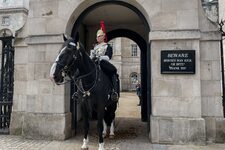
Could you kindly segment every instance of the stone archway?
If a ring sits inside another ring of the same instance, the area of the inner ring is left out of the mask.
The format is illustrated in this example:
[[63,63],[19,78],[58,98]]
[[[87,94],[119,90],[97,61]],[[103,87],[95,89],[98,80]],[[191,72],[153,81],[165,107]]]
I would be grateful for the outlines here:
[[[142,93],[144,100],[142,106],[141,117],[142,121],[145,121],[149,123],[149,118],[151,110],[151,86],[150,79],[151,75],[150,74],[150,47],[148,41],[149,41],[148,37],[150,30],[149,24],[147,20],[140,10],[134,6],[128,3],[120,1],[101,1],[103,2],[96,3],[85,9],[77,18],[72,29],[71,34],[72,37],[76,37],[76,34],[79,33],[80,39],[88,51],[90,48],[90,39],[95,39],[95,31],[98,27],[98,23],[95,22],[94,27],[87,27],[92,21],[90,13],[98,13],[99,10],[100,9],[104,9],[105,6],[107,9],[111,9],[108,6],[120,9],[124,8],[123,11],[131,13],[132,12],[134,17],[138,18],[137,23],[140,23],[140,26],[128,25],[124,27],[124,26],[119,25],[119,21],[118,23],[112,26],[106,26],[108,32],[107,33],[108,40],[117,37],[126,37],[131,39],[137,43],[141,50],[141,80],[143,88]],[[77,120],[79,114],[73,114],[73,120]],[[71,112],[75,112],[71,106]],[[109,20],[113,18],[111,15],[109,18]],[[76,103],[72,105],[76,108]],[[72,125],[76,126],[76,122]],[[115,21],[114,19],[111,23]],[[96,8],[98,11],[95,11]]]
[[149,19],[150,18],[149,14],[146,9],[148,7],[144,7],[144,5],[140,3],[135,0],[130,0],[129,2],[121,1],[109,1],[101,0],[99,1],[95,1],[91,2],[91,3],[87,1],[83,1],[80,3],[72,3],[69,5],[73,5],[77,8],[73,10],[69,9],[69,12],[72,12],[68,14],[70,16],[64,16],[68,19],[65,30],[65,33],[69,35],[75,33],[85,17],[86,17],[86,15],[95,9],[105,5],[109,5],[112,4],[125,7],[128,9],[132,10],[137,16],[143,20],[143,22],[142,22],[146,28],[146,32],[150,32],[151,23]]

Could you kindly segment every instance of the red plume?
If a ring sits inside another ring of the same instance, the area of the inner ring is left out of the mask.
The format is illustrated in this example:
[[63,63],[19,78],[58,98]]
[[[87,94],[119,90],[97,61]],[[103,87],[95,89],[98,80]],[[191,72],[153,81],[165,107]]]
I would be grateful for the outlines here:
[[103,41],[107,42],[107,38],[106,33],[105,25],[104,21],[100,21],[100,27],[105,34],[105,40]]

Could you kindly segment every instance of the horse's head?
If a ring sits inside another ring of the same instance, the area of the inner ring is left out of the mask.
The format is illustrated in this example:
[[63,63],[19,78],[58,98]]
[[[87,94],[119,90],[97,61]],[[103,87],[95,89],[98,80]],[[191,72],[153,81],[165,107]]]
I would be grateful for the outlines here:
[[54,63],[51,68],[50,73],[50,78],[57,84],[63,83],[64,81],[64,77],[69,74],[70,75],[72,76],[74,72],[77,69],[76,64],[77,64],[76,61],[78,61],[81,56],[79,48],[79,43],[75,43],[73,39],[72,38],[68,38],[68,40],[64,35],[64,40],[65,42],[56,59]]

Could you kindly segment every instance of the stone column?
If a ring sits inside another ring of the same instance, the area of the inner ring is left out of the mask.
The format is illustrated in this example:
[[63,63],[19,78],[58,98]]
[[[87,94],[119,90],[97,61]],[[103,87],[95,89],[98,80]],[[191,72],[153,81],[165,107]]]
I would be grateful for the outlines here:
[[65,85],[57,86],[52,83],[49,78],[49,74],[50,68],[56,57],[63,43],[62,33],[64,33],[66,22],[62,16],[62,11],[66,10],[60,8],[65,6],[61,2],[49,1],[44,1],[41,3],[37,1],[31,0],[29,4],[30,7],[28,20],[25,27],[21,29],[16,40],[15,49],[15,68],[14,101],[11,119],[10,132],[12,134],[21,134],[28,138],[45,139],[55,139],[62,140],[71,136],[71,124],[70,101],[70,89],[69,85]]
[[[153,12],[148,14],[152,16],[150,19],[152,23],[151,31],[149,37],[151,44],[151,95],[152,113],[150,117],[150,138],[153,143],[165,143],[174,144],[193,143],[204,144],[206,140],[205,121],[201,115],[201,85],[200,62],[200,38],[198,9],[199,9],[199,0],[184,1],[186,0],[166,0],[157,2]],[[196,70],[195,74],[161,74],[161,50],[195,50]]]
[[71,114],[69,109],[70,103],[70,92],[69,85],[63,85],[59,86],[55,85],[50,81],[49,76],[49,71],[52,64],[55,59],[62,44],[62,35],[56,36],[50,36],[32,37],[27,40],[28,46],[16,46],[15,77],[14,102],[10,130],[11,134],[22,134],[27,137],[31,138],[42,139],[42,138],[49,139],[65,139],[71,136]]
[[[200,49],[199,44],[200,32],[194,31],[178,31],[160,32],[156,31],[150,33],[151,41],[152,42],[151,47],[152,79],[152,114],[150,118],[150,138],[153,143],[167,143],[172,144],[193,143],[197,143],[204,144],[206,136],[205,133],[205,122],[203,118],[201,118],[201,93],[200,70]],[[195,50],[196,59],[196,74],[161,74],[160,70],[161,70],[160,58],[162,50]],[[164,39],[160,39],[161,36]]]

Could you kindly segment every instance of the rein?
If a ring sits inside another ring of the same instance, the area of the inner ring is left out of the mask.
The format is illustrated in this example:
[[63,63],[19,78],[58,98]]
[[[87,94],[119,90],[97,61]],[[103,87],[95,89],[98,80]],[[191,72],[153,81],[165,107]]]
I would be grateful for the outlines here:
[[[90,91],[96,86],[98,77],[98,71],[95,63],[95,68],[91,71],[88,73],[83,75],[76,78],[75,76],[73,77],[69,75],[66,73],[65,72],[64,68],[63,71],[70,79],[72,79],[77,87],[78,90],[82,93],[84,97],[87,96],[91,95],[90,94]],[[84,90],[82,83],[82,79],[83,79],[93,74],[95,71],[95,79],[92,83],[94,84],[87,90]],[[56,84],[58,85],[62,85],[67,83],[71,81],[72,80],[67,80],[61,83]],[[56,63],[58,64],[62,66],[63,66],[63,65],[57,62]],[[74,95],[77,93],[75,92],[73,95]]]
[[88,73],[78,77],[78,78],[75,79],[78,80],[79,80],[86,77],[90,75],[95,71],[96,71],[96,65],[95,67],[92,71]]
[[[92,89],[96,86],[98,77],[98,71],[96,66],[95,64],[95,68],[90,72],[84,75],[80,76],[79,77],[75,79],[76,78],[72,78],[74,82],[77,87],[77,88],[83,95],[83,97],[88,96],[90,96],[90,93]],[[84,89],[82,83],[82,79],[91,75],[93,74],[91,73],[94,73],[95,71],[95,80],[93,81],[93,85],[87,90]],[[74,95],[76,92],[73,94]]]

